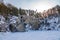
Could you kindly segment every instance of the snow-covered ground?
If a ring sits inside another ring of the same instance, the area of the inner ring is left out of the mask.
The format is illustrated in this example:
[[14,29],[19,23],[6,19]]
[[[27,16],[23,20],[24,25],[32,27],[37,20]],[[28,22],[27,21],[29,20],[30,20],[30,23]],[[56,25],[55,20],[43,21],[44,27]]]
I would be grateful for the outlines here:
[[30,31],[28,32],[15,32],[17,33],[5,32],[7,33],[1,32],[0,35],[0,40],[60,40],[60,32],[58,31]]

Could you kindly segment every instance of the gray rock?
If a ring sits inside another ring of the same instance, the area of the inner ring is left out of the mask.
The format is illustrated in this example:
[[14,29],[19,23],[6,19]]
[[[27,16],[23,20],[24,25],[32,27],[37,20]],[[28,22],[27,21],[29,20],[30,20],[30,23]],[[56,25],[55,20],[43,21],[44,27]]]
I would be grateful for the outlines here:
[[18,32],[24,32],[25,31],[25,27],[24,24],[20,23],[22,24],[19,24],[16,28]]

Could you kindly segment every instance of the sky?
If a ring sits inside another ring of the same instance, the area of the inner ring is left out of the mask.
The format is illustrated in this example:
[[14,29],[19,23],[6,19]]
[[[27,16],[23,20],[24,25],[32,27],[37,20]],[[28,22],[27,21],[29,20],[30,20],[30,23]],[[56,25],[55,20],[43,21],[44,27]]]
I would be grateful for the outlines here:
[[50,8],[55,6],[56,5],[60,5],[60,0],[4,0],[5,3],[9,3],[17,7],[18,8],[27,9],[36,10],[37,8],[37,11],[43,12],[41,11],[46,10]]

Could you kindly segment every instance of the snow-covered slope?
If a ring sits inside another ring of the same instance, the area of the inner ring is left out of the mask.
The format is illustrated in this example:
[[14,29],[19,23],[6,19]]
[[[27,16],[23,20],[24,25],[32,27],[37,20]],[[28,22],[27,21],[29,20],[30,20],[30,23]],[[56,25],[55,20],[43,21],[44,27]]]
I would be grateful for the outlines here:
[[28,32],[22,32],[12,33],[8,32],[4,33],[0,33],[0,40],[60,40],[60,32],[58,31],[32,31]]

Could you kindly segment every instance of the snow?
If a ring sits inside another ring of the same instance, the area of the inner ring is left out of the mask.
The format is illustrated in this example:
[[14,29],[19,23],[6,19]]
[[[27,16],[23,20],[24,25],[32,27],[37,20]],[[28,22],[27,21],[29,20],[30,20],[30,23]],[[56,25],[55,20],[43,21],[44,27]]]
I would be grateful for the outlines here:
[[52,19],[48,19],[48,21],[46,22],[52,23],[56,22],[57,24],[58,20],[58,17],[55,18],[54,16]]
[[60,32],[58,31],[30,31],[28,32],[15,32],[17,33],[5,32],[7,33],[1,32],[0,35],[0,40],[60,40]]
[[4,24],[5,22],[4,23],[5,19],[1,14],[0,16],[0,24]]
[[0,21],[0,24],[4,24],[5,22],[4,21]]
[[20,20],[18,18],[17,16],[11,16],[13,17],[9,17],[10,21],[10,25],[11,23],[15,23]]
[[31,27],[28,23],[26,26],[26,30],[29,31],[30,31]]

